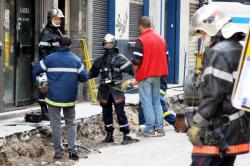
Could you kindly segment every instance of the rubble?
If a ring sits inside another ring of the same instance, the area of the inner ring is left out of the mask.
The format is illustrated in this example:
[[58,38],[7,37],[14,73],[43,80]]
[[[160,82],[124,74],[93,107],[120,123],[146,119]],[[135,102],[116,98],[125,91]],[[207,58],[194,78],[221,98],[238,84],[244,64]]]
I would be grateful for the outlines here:
[[[48,122],[47,125],[34,125],[30,127],[28,131],[22,132],[17,132],[8,136],[4,138],[0,138],[0,165],[3,166],[13,165],[18,166],[25,166],[30,165],[34,166],[47,165],[51,166],[58,165],[73,165],[75,161],[68,160],[68,155],[65,150],[63,158],[59,162],[53,160],[54,152],[51,140],[51,130]],[[123,136],[119,130],[119,126],[117,122],[115,110],[113,113],[115,130],[114,131],[114,138],[115,142],[108,144],[102,142],[106,135],[105,129],[103,123],[101,112],[93,113],[95,107],[91,107],[90,112],[87,112],[87,117],[81,117],[76,121],[77,125],[77,145],[80,158],[87,158],[89,153],[101,153],[100,148],[106,146],[111,146],[121,144]],[[137,106],[134,102],[125,106],[125,111],[127,115],[132,135],[136,135],[139,131],[138,118]],[[185,107],[183,100],[183,93],[178,93],[178,95],[174,95],[167,98],[171,109],[176,112],[183,112]],[[66,150],[67,146],[66,132],[64,123],[62,124],[63,132],[62,134],[63,136],[62,140]],[[80,111],[81,107],[77,106]],[[10,124],[14,126],[14,123]]]
[[[56,165],[73,165],[74,161],[68,160],[68,155],[66,152],[63,158],[59,161],[53,161],[54,152],[53,147],[51,141],[51,130],[49,126],[39,126],[34,129],[26,132],[19,132],[6,137],[2,142],[2,146],[0,148],[0,165],[3,166],[13,165],[20,166],[25,166],[30,165],[34,166],[47,165],[51,166]],[[86,118],[82,118],[77,120],[77,145],[79,153],[80,158],[87,158],[88,153],[102,153],[98,148],[105,146],[111,146],[108,144],[102,143],[102,141],[105,137],[106,133],[104,127],[101,114],[97,114]],[[125,107],[126,113],[128,115],[128,119],[131,126],[131,131],[136,133],[138,124],[137,117],[136,107],[132,106],[133,107],[127,106],[129,107]],[[116,128],[114,132],[115,143],[110,145],[120,144],[122,140],[122,135],[119,130],[116,118],[115,111],[114,114],[114,125]],[[64,124],[62,125],[63,131],[63,144],[67,149],[67,144],[66,133]]]

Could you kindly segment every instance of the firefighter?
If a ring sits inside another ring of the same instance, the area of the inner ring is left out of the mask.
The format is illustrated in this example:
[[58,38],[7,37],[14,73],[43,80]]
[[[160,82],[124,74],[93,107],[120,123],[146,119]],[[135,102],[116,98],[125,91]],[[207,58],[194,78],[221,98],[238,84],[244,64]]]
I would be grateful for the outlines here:
[[[65,17],[64,16],[61,10],[57,8],[52,8],[48,13],[47,17],[47,21],[48,21],[46,26],[42,31],[40,35],[39,44],[39,60],[41,60],[48,55],[55,52],[60,45],[59,44],[59,40],[62,36],[63,35],[60,30],[59,28],[61,27],[61,18]],[[46,90],[43,89],[45,88],[40,88],[39,100],[39,104],[41,108],[41,120],[49,120],[48,115],[48,111],[46,103],[44,101],[46,94]],[[44,77],[45,74],[41,74],[40,77]]]
[[231,18],[223,13],[220,8],[213,4],[209,4],[200,8],[193,16],[191,20],[192,34],[197,33],[201,34],[201,38],[210,44],[205,50],[203,62],[201,89],[201,97],[199,106],[193,118],[192,124],[187,133],[189,139],[193,145],[192,156],[192,166],[202,165],[203,166],[219,166],[223,165],[232,166],[237,156],[235,155],[249,152],[249,135],[250,137],[247,118],[244,111],[234,108],[230,100],[234,82],[242,49],[242,45],[238,42],[245,37],[244,31],[235,24],[231,22]]
[[67,132],[68,144],[67,148],[69,155],[69,159],[74,160],[78,160],[79,158],[76,147],[76,130],[75,109],[78,87],[78,81],[83,82],[87,80],[87,73],[84,66],[79,58],[74,54],[70,51],[71,43],[71,39],[67,36],[62,36],[60,40],[60,47],[56,52],[45,57],[41,60],[38,64],[34,65],[32,72],[34,78],[44,72],[46,72],[48,77],[49,86],[48,93],[44,101],[48,104],[49,115],[50,119],[50,124],[52,131],[52,139],[55,152],[54,159],[62,159],[64,152],[64,148],[62,142],[61,116],[60,114],[62,109],[64,114],[65,125]]
[[126,115],[124,111],[125,99],[124,93],[121,89],[122,80],[123,76],[122,73],[127,73],[133,75],[132,65],[130,61],[123,55],[119,53],[117,46],[117,42],[115,37],[110,34],[106,34],[103,40],[104,55],[96,59],[93,64],[89,72],[89,79],[96,77],[100,74],[101,78],[99,84],[98,93],[97,98],[102,108],[102,113],[105,126],[105,129],[107,133],[106,137],[103,142],[109,143],[114,142],[113,135],[113,129],[114,131],[112,114],[113,110],[113,103],[117,116],[118,122],[120,127],[120,131],[123,132],[124,137],[123,138],[122,144],[126,144],[130,143],[133,139],[128,135],[130,131],[128,121]]

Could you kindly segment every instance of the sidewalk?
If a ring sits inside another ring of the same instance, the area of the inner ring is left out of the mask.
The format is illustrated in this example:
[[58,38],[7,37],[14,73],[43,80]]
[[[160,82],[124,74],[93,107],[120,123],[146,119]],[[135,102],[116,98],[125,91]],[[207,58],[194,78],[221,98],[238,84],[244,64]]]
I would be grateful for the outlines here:
[[[0,146],[3,142],[4,144],[5,137],[12,135],[16,133],[20,133],[31,131],[31,130],[41,126],[47,126],[49,125],[49,121],[43,121],[40,123],[32,123],[26,122],[24,121],[24,117],[25,113],[29,112],[33,110],[40,109],[36,107],[32,107],[34,108],[27,108],[27,109],[10,112],[3,113],[4,115],[2,116],[7,116],[7,115],[11,116],[11,115],[15,117],[9,119],[3,120],[0,121]],[[101,113],[101,107],[98,105],[94,105],[88,102],[84,103],[78,103],[76,106],[76,119],[80,119]]]
[[[45,126],[49,126],[49,121],[43,121],[40,123],[34,123],[24,122],[24,119],[25,113],[39,110],[41,108],[39,107],[30,107],[24,109],[13,111],[8,112],[0,113],[0,145],[5,142],[4,141],[6,136],[8,136],[12,135],[16,133],[25,132],[27,132],[36,128],[37,127]],[[76,106],[76,119],[80,119],[92,116],[92,115],[96,115],[101,113],[101,107],[97,104],[95,105],[89,102],[85,102],[83,103],[78,103]],[[125,93],[126,101],[126,105],[137,105],[139,102],[139,97],[138,93],[133,93],[131,94],[127,93],[126,95]],[[173,88],[177,86],[179,87],[179,85],[171,85],[170,83],[168,93],[169,98],[183,93],[182,88],[183,87],[177,88]]]

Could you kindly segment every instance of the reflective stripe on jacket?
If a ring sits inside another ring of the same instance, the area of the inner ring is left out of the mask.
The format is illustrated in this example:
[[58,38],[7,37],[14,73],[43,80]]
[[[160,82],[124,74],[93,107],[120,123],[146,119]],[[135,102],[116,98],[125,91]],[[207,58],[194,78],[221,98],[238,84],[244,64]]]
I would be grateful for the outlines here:
[[[249,126],[246,115],[244,115],[226,124],[220,121],[220,117],[233,114],[238,112],[241,110],[235,109],[232,105],[231,100],[231,95],[235,78],[235,72],[237,71],[240,58],[241,54],[242,47],[238,41],[230,40],[225,40],[218,43],[211,48],[207,48],[204,53],[202,78],[201,89],[201,95],[199,107],[197,111],[201,116],[212,123],[213,127],[219,127],[222,129],[223,137],[223,143],[227,144],[229,149],[225,154],[234,154],[245,153],[249,151],[249,136],[250,138]],[[214,146],[212,143],[211,145],[195,146],[192,151],[193,155],[220,155],[219,150],[219,145]],[[216,118],[218,120],[215,122]]]
[[[119,53],[118,49],[115,48],[113,51],[109,52],[105,51],[103,56],[100,57],[95,60],[89,72],[89,79],[96,77],[99,75],[101,76],[100,85],[99,85],[97,98],[100,102],[104,104],[108,102],[109,96],[110,95],[112,95],[116,103],[120,103],[124,102],[125,99],[124,92],[120,90],[120,86],[122,82],[123,77],[123,73],[127,73],[131,75],[133,75],[132,63],[123,55]],[[108,79],[109,83],[107,83],[106,79],[107,81]]]
[[[194,154],[202,154],[217,155],[221,155],[221,152],[220,152],[218,147],[216,146],[194,146],[192,152]],[[245,144],[234,145],[228,146],[228,150],[229,149],[226,153],[227,154],[236,154],[245,153],[249,152],[250,145],[249,143],[245,143]]]
[[55,27],[51,24],[47,24],[46,26],[41,33],[39,41],[39,60],[40,60],[50,54],[55,52],[60,46],[59,43],[59,39],[61,38],[62,34],[59,29],[58,27]]
[[33,76],[34,78],[44,72],[48,73],[47,74],[48,80],[48,86],[49,86],[47,95],[45,101],[49,104],[56,106],[70,106],[75,105],[77,95],[78,85],[78,81],[83,81],[87,80],[87,73],[85,70],[84,66],[79,58],[68,49],[70,48],[60,47],[58,51],[45,57],[37,64],[33,68]]

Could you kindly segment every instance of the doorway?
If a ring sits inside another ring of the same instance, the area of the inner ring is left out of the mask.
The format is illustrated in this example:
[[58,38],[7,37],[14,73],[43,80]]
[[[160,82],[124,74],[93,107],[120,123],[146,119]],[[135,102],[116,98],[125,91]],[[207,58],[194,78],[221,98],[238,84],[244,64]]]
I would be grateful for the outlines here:
[[166,36],[168,47],[169,54],[169,58],[170,62],[168,66],[169,71],[168,80],[169,83],[178,83],[179,81],[179,48],[180,24],[180,1],[165,0],[165,8],[166,14],[165,18],[166,26]]
[[32,85],[33,87],[31,71],[32,69],[31,62],[33,61],[34,43],[33,35],[34,33],[33,16],[34,10],[33,0],[6,0],[6,8],[5,12],[9,13],[9,28],[5,28],[5,44],[9,45],[5,51],[4,78],[4,107],[22,106],[27,105],[32,103]]

